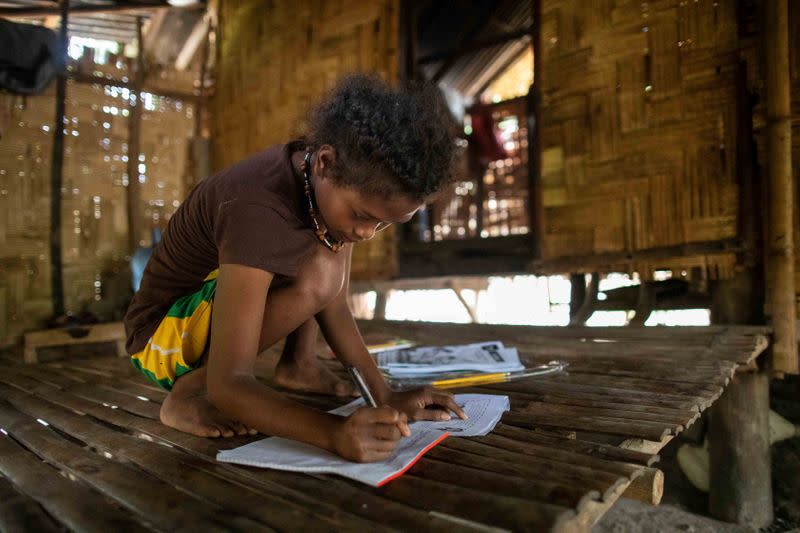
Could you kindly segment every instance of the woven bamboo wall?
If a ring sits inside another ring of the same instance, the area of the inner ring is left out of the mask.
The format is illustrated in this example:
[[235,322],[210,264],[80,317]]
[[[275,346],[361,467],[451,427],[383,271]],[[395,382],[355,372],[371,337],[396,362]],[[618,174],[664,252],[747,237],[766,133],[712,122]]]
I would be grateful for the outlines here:
[[[356,71],[376,72],[387,80],[394,81],[397,76],[397,44],[398,0],[342,0],[310,1],[221,0],[220,4],[216,92],[211,105],[214,168],[221,169],[269,145],[284,142],[305,131],[306,111],[344,74]],[[353,278],[386,278],[397,272],[394,233],[390,230],[380,234],[368,243],[357,246],[353,254]]]
[[[128,107],[129,91],[118,87],[69,81],[67,87],[62,196],[62,250],[65,308],[68,313],[76,314],[87,309],[103,320],[118,319],[123,311],[130,288],[127,210]],[[25,98],[0,92],[0,275],[0,343],[13,340],[26,330],[41,328],[52,313],[49,248],[51,156],[55,110],[55,85],[42,95]],[[139,240],[141,244],[150,244],[150,228],[164,225],[183,197],[187,139],[191,136],[194,123],[192,105],[174,100],[149,96],[142,117],[142,152],[135,178],[140,184],[142,202],[137,214],[145,220]],[[79,67],[104,72],[118,79],[128,74],[126,61],[94,64],[84,56]]]
[[[747,66],[747,89],[759,98],[752,118],[763,182],[766,175],[766,139],[764,53],[759,47],[757,3],[742,8],[751,11],[737,21],[737,2],[730,0],[706,1],[661,0],[651,1],[606,0],[588,4],[575,0],[546,0],[543,4],[543,119],[544,251],[545,258],[642,249],[736,237],[739,215],[736,158],[736,73],[740,60]],[[800,208],[800,31],[800,2],[789,2],[793,169],[797,186],[795,198],[795,246],[797,261],[797,287],[800,292]],[[586,267],[601,270],[636,270],[646,279],[657,269],[700,272],[712,279],[732,276],[737,259],[732,255],[675,258],[668,261],[632,263]]]
[[[543,2],[543,147],[544,231],[543,253],[546,258],[619,251],[628,251],[736,237],[737,231],[736,107],[735,76],[739,57],[735,2],[658,0],[647,2],[616,0],[587,3],[576,0],[550,0]],[[656,268],[700,266],[711,277],[727,277],[733,273],[734,256],[690,257],[674,263],[606,265],[606,269],[637,270],[646,277]]]

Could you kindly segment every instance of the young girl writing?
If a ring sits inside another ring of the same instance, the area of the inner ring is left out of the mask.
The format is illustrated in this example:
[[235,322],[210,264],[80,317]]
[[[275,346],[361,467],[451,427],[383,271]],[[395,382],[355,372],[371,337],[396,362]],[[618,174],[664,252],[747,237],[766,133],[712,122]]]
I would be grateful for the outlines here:
[[[267,149],[199,183],[175,213],[147,265],[139,288],[124,319],[134,366],[169,392],[160,410],[161,422],[184,432],[211,437],[260,432],[307,442],[355,461],[376,461],[390,456],[399,438],[409,435],[408,419],[450,419],[449,411],[465,416],[450,394],[429,389],[394,392],[388,388],[360,336],[346,301],[353,242],[369,239],[393,223],[405,223],[449,178],[454,146],[445,105],[434,88],[393,90],[373,76],[355,75],[344,79],[314,111],[307,139]],[[339,379],[317,361],[315,351],[317,324],[339,360],[361,372],[379,407],[360,409],[345,419],[292,402],[254,378],[255,356],[284,338],[286,342],[274,377],[284,387],[347,395],[353,394],[352,385]]]

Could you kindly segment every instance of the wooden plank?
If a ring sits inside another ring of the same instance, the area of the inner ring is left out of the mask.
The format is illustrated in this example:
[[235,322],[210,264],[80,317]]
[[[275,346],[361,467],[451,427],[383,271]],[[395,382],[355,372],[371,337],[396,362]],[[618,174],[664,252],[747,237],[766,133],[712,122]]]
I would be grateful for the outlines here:
[[[588,468],[577,467],[571,468],[562,468],[547,461],[517,453],[495,450],[498,456],[489,455],[490,447],[480,446],[470,447],[467,440],[459,439],[450,439],[450,446],[430,451],[431,457],[449,462],[493,472],[524,477],[536,477],[553,482],[569,483],[577,487],[583,487],[587,490],[596,490],[601,491],[601,498],[613,486],[622,481],[628,481],[621,476],[604,472],[593,471]],[[520,464],[515,464],[513,460],[518,460]]]
[[519,442],[528,442],[544,444],[563,449],[569,449],[587,455],[594,456],[646,466],[650,466],[660,459],[657,455],[623,448],[604,443],[572,438],[565,438],[551,435],[536,431],[532,432],[516,427],[500,423],[496,427],[494,432],[499,435],[510,437]]
[[[126,511],[109,501],[109,499],[79,482],[73,481],[61,475],[59,471],[43,462],[39,457],[24,448],[5,435],[0,435],[0,472],[21,491],[44,508],[50,516],[71,530],[103,533],[109,531],[146,531],[145,527]],[[8,526],[8,521],[3,520],[0,529],[7,531],[15,529]],[[40,530],[36,527],[26,528],[27,531]],[[7,501],[4,496],[0,501]]]
[[[69,332],[75,332],[77,328],[60,328],[30,332],[25,334],[25,363],[36,363],[37,359],[35,350],[40,347],[53,346],[62,346],[80,344],[123,341],[126,337],[123,322],[88,325],[80,328],[82,336],[73,336]],[[126,355],[123,349],[123,353],[117,353],[121,356]]]
[[0,422],[7,432],[28,448],[34,450],[45,460],[99,490],[144,519],[155,521],[170,529],[193,527],[214,531],[228,531],[232,528],[255,531],[269,529],[243,517],[231,516],[212,503],[195,500],[172,486],[149,476],[136,469],[96,454],[60,437],[34,419],[20,413],[3,400],[0,404]]
[[598,499],[600,494],[598,490],[591,490],[561,481],[557,482],[535,478],[504,474],[474,467],[450,462],[446,456],[441,460],[426,456],[414,465],[408,474],[415,476],[501,495],[534,500],[569,507],[580,508],[584,501]]
[[[552,404],[536,401],[519,401],[512,403],[512,410],[525,413],[529,413],[535,416],[542,415],[571,417],[576,416],[602,417],[645,422],[650,422],[670,427],[682,427],[686,422],[686,417],[681,414],[664,415],[653,413],[633,411],[628,412],[623,409],[578,406],[566,404]],[[688,421],[693,421],[699,414],[695,412]]]
[[568,449],[563,449],[527,442],[519,442],[507,437],[491,434],[474,439],[476,442],[500,449],[551,460],[555,463],[564,463],[568,465],[586,466],[596,471],[611,473],[620,476],[625,476],[631,478],[638,477],[644,468],[639,465],[601,458],[572,451]]
[[[161,445],[114,431],[85,417],[55,406],[35,397],[18,393],[12,400],[12,404],[31,416],[47,420],[49,424],[107,454],[133,463],[146,472],[203,501],[212,501],[226,510],[281,529],[296,527],[335,531],[367,528],[376,525],[345,513],[334,507],[320,503],[313,513],[308,506],[295,505],[275,492],[266,494],[250,486],[232,482],[216,474],[217,464],[212,460],[198,458]],[[6,386],[0,386],[0,391],[11,392]]]
[[62,391],[50,389],[36,392],[50,402],[78,412],[85,412],[105,422],[128,430],[144,438],[180,448],[186,452],[205,459],[215,466],[214,474],[224,476],[239,484],[256,484],[263,490],[269,489],[282,497],[291,498],[308,506],[331,505],[370,519],[390,523],[405,524],[409,527],[419,527],[425,530],[452,529],[452,524],[441,519],[423,514],[413,508],[377,497],[362,485],[326,476],[324,484],[319,482],[319,478],[286,472],[244,468],[239,466],[215,463],[215,455],[222,448],[233,448],[254,439],[243,437],[216,440],[197,437],[172,429],[152,420],[141,418],[121,410],[106,407]]
[[673,434],[671,428],[667,428],[662,425],[640,422],[634,422],[605,418],[583,417],[575,417],[567,420],[559,417],[540,415],[534,417],[513,413],[506,413],[502,420],[508,424],[523,428],[548,427],[585,431],[628,437],[637,437],[650,440],[659,440],[666,436]]
[[528,391],[546,393],[560,396],[591,399],[601,401],[605,400],[636,403],[640,405],[647,405],[662,406],[668,408],[687,409],[691,410],[700,402],[705,401],[705,396],[701,395],[697,396],[661,394],[656,395],[639,390],[628,390],[611,386],[607,387],[564,382],[542,382],[530,382],[522,386],[520,382],[511,382],[500,385],[485,385],[480,388],[498,392],[515,391],[523,393]]
[[[693,420],[699,412],[694,409],[681,409],[639,404],[635,400],[619,401],[607,401],[560,396],[529,392],[522,393],[506,391],[505,393],[509,396],[513,409],[515,405],[524,405],[530,402],[540,402],[553,406],[562,405],[606,409],[614,410],[620,417],[636,419],[640,416],[647,418],[647,414],[664,415],[671,417],[679,421]],[[486,391],[479,388],[464,389],[464,392],[485,393]]]
[[[574,512],[564,507],[522,499],[496,495],[436,481],[412,476],[405,476],[377,490],[382,496],[422,509],[464,518],[482,525],[506,528],[514,531],[527,530],[557,529],[575,516]],[[421,499],[420,495],[436,495]]]
[[[13,533],[20,532],[33,531],[46,533],[62,531],[62,527],[58,524],[40,507],[36,501],[17,491],[9,481],[0,475],[0,530]],[[0,442],[9,439],[0,436]]]

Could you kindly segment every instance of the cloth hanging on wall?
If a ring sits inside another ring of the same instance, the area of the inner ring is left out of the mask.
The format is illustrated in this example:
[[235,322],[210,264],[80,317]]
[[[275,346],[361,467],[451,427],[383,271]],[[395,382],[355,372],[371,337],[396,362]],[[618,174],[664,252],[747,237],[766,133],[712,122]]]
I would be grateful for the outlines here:
[[506,150],[505,150],[499,137],[499,131],[492,116],[491,108],[484,106],[477,106],[471,113],[471,121],[473,132],[470,137],[472,150],[473,149],[479,161],[486,163],[500,159],[504,159],[508,157]]
[[0,87],[15,93],[28,95],[39,94],[45,90],[62,67],[62,54],[56,32],[41,26],[17,23],[0,18]]

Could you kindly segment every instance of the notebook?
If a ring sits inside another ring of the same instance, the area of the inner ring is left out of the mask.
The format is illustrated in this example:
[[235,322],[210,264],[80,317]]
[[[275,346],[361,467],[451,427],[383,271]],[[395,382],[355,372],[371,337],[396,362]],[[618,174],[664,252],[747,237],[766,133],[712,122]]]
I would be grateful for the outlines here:
[[[266,438],[231,450],[220,451],[216,457],[219,461],[280,470],[311,473],[324,473],[340,475],[375,487],[379,487],[400,476],[405,472],[428,451],[450,435],[467,436],[484,435],[491,431],[509,407],[508,396],[464,394],[455,396],[456,401],[467,412],[469,419],[465,421],[456,418],[446,422],[417,421],[410,424],[412,435],[399,441],[394,454],[384,461],[369,463],[355,463],[344,459],[335,454],[308,444],[277,437]],[[365,404],[361,398],[330,412],[346,416]]]

